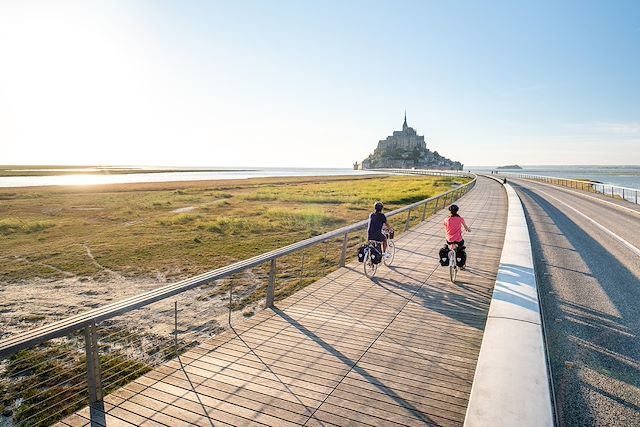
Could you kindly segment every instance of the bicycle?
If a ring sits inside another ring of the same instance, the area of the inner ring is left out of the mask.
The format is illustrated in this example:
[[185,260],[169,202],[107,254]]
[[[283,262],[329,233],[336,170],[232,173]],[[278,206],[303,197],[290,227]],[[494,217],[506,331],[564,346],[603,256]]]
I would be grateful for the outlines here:
[[386,232],[387,238],[387,250],[383,252],[382,250],[383,242],[373,240],[369,240],[364,250],[364,254],[363,265],[365,276],[372,278],[377,271],[380,262],[375,263],[373,259],[372,252],[373,248],[380,253],[382,257],[382,262],[388,267],[391,265],[395,256],[395,245],[392,240],[393,234]]

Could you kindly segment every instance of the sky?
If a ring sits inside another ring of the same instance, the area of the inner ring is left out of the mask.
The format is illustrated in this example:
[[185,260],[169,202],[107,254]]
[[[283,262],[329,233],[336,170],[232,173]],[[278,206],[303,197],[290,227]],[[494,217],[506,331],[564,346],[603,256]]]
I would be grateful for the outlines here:
[[61,1],[0,0],[0,164],[195,166],[347,167],[371,154],[379,141],[402,127],[405,109],[409,125],[425,136],[428,148],[467,165],[640,164],[640,1],[318,1],[165,1],[159,0]]

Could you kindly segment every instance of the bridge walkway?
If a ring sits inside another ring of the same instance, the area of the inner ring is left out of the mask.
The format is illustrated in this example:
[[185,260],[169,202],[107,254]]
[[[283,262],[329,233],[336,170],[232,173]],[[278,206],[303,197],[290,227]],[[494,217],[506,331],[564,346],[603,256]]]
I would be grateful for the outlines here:
[[[439,266],[437,252],[443,243],[442,212],[396,239],[397,253],[392,268],[381,266],[373,280],[363,276],[361,263],[353,262],[280,302],[275,310],[266,310],[230,330],[174,359],[105,397],[101,423],[94,410],[94,425],[123,426],[233,425],[306,426],[358,425],[383,426],[463,425],[464,418],[500,257],[506,224],[507,200],[502,186],[490,179],[480,177],[475,189],[458,202],[461,212],[473,230],[467,237],[468,265],[453,285],[448,278],[448,270]],[[63,426],[91,425],[88,407],[57,424]]]

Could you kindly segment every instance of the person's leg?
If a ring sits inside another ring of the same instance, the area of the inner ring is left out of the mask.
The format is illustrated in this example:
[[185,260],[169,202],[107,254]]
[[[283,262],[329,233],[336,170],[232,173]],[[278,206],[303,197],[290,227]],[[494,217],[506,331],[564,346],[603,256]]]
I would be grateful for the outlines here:
[[387,241],[386,237],[385,237],[382,242],[383,250],[384,253],[386,253],[387,247]]

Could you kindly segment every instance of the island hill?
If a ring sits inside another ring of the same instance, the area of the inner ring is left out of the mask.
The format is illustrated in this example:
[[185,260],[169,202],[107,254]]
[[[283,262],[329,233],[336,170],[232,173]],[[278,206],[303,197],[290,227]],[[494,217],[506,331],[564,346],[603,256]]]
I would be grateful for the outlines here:
[[523,169],[522,167],[516,164],[512,165],[498,166],[497,169],[506,169],[519,170]]
[[361,164],[354,163],[354,169],[398,168],[405,169],[437,169],[462,170],[463,164],[459,162],[451,160],[442,156],[436,151],[430,151],[426,146],[424,136],[417,135],[417,131],[407,125],[406,112],[402,131],[395,131],[384,140],[380,140],[377,147],[372,154],[367,157]]

